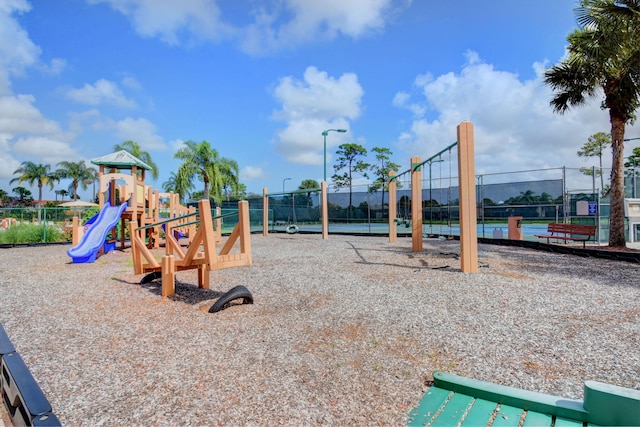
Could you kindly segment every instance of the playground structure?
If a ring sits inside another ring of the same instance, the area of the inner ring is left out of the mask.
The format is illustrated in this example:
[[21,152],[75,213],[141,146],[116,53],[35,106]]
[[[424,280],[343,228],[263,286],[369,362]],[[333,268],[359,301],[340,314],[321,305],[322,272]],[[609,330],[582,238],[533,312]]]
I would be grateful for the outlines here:
[[[162,281],[161,296],[166,297],[175,293],[175,276],[178,271],[198,269],[198,287],[209,290],[210,284],[209,271],[252,265],[249,212],[248,201],[238,201],[238,222],[218,252],[217,246],[222,240],[221,230],[223,217],[236,214],[231,214],[211,216],[210,200],[200,200],[198,204],[198,211],[182,216],[140,226],[135,219],[129,222],[129,233],[131,237],[131,247],[135,274],[148,273],[146,277],[155,278],[160,274]],[[166,225],[165,244],[165,254],[159,262],[145,243],[146,231]],[[176,227],[195,227],[196,231],[190,235],[188,247],[184,251],[173,233]],[[239,251],[231,253],[234,246],[239,246]],[[193,220],[197,215],[198,219]]]
[[[77,217],[72,218],[72,247],[69,251],[74,263],[93,262],[98,253],[115,249],[116,241],[120,240],[120,249],[124,249],[126,236],[126,222],[135,220],[140,226],[160,221],[163,215],[171,217],[180,217],[194,212],[196,208],[188,208],[179,204],[179,195],[172,193],[160,193],[145,184],[145,175],[150,166],[130,154],[124,150],[94,159],[90,162],[99,166],[98,185],[99,213],[82,225]],[[160,246],[160,226],[147,229],[147,238],[150,246],[156,248]],[[185,236],[192,236],[193,227],[184,226],[178,221],[173,228],[175,232]],[[116,236],[116,225],[120,222],[120,236]],[[129,170],[129,174],[121,172]]]
[[[460,249],[461,271],[467,273],[476,273],[478,269],[477,231],[475,179],[474,144],[474,134],[472,122],[462,122],[457,128],[457,142],[453,144],[421,163],[419,156],[412,157],[410,169],[397,175],[393,172],[390,173],[389,186],[389,200],[396,200],[397,180],[401,175],[410,174],[411,180],[411,210],[412,252],[419,252],[423,250],[422,176],[421,169],[424,165],[440,158],[443,153],[457,146],[460,202]],[[397,242],[397,215],[395,203],[389,203],[389,242]]]
[[[388,187],[390,201],[397,201],[397,180],[401,175],[410,174],[411,181],[411,218],[412,252],[419,252],[423,250],[423,224],[422,176],[421,169],[425,164],[440,160],[443,153],[457,147],[460,209],[460,226],[461,270],[466,273],[474,273],[478,271],[476,200],[474,146],[474,137],[473,124],[469,122],[462,122],[457,128],[457,141],[435,155],[422,162],[418,156],[412,157],[410,169],[397,175],[393,172],[390,173]],[[322,181],[320,189],[302,190],[285,194],[320,192],[322,238],[327,240],[329,225],[327,183]],[[389,231],[389,242],[397,242],[397,204],[390,202],[388,219]],[[269,196],[286,193],[268,194],[268,188],[263,188],[263,235],[268,237],[269,217]]]

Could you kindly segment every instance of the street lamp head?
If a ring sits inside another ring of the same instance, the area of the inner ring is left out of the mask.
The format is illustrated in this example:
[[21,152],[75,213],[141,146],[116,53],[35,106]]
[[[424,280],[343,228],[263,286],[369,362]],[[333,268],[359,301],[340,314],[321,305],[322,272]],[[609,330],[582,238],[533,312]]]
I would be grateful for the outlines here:
[[327,136],[329,132],[333,131],[343,133],[347,132],[347,130],[345,129],[327,129],[322,132],[322,135],[326,137]]

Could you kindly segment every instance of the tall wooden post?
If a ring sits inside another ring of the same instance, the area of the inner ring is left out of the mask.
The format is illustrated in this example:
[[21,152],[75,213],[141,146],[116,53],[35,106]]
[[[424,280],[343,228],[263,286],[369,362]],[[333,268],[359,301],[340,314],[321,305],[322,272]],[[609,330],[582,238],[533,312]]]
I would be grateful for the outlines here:
[[328,223],[329,219],[328,214],[328,204],[327,185],[326,181],[321,181],[321,210],[322,232],[322,236],[323,240],[328,240]]
[[238,219],[240,226],[240,253],[245,255],[246,263],[245,265],[252,265],[252,252],[251,239],[249,202],[247,200],[238,201],[238,213],[239,217]]
[[263,236],[268,236],[269,218],[269,210],[268,191],[267,187],[264,187],[263,190]]
[[472,122],[462,122],[457,128],[458,154],[458,167],[460,202],[460,255],[462,272],[467,273],[476,273],[478,269],[477,226],[476,194],[475,187],[474,137],[474,132]]
[[423,214],[422,203],[422,176],[419,156],[415,156],[411,158],[411,195],[412,233],[412,252],[421,252],[423,249],[423,235],[422,218]]
[[397,242],[397,223],[396,225],[397,207],[396,201],[397,195],[397,183],[395,179],[396,173],[392,170],[389,174],[388,197],[389,198],[388,207],[389,236],[389,242],[393,243]]

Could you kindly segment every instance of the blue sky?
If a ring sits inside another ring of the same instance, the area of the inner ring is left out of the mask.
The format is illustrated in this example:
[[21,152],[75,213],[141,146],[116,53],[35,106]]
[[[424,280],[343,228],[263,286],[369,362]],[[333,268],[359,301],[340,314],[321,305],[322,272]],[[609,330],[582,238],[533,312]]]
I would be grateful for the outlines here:
[[[476,170],[477,174],[564,166],[590,166],[596,162],[579,159],[575,153],[592,133],[609,130],[608,113],[599,109],[600,99],[564,115],[554,114],[549,106],[551,91],[541,83],[543,70],[563,58],[568,33],[575,28],[574,0],[323,0],[181,0],[0,0],[0,188],[10,191],[9,181],[23,160],[54,165],[61,161],[89,160],[111,152],[113,145],[132,138],[151,154],[160,169],[160,179],[149,183],[158,189],[178,166],[172,155],[184,140],[208,141],[221,155],[238,161],[248,192],[281,191],[284,177],[289,190],[305,179],[323,179],[323,129],[344,127],[349,132],[328,134],[328,176],[332,174],[334,154],[340,143],[356,142],[368,149],[387,146],[394,152],[393,159],[406,169],[413,154],[425,159],[456,140],[456,126],[465,119],[474,122],[476,135]],[[627,138],[640,136],[638,127],[628,127]],[[627,143],[627,154],[638,144]],[[52,191],[45,191],[45,198],[54,199]],[[90,197],[90,189],[80,194],[84,198]],[[55,189],[68,187],[64,180]]]

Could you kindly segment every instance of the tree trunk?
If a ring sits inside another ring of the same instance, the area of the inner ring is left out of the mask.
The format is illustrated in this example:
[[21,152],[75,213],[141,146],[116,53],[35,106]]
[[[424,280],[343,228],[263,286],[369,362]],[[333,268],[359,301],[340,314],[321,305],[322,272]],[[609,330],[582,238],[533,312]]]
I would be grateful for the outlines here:
[[611,178],[610,201],[609,238],[609,247],[626,247],[624,215],[624,142],[625,120],[610,113],[612,148],[612,165]]
[[205,178],[203,181],[204,181],[204,188],[202,198],[204,200],[208,200],[210,199],[209,192],[210,192],[209,185],[209,180]]

